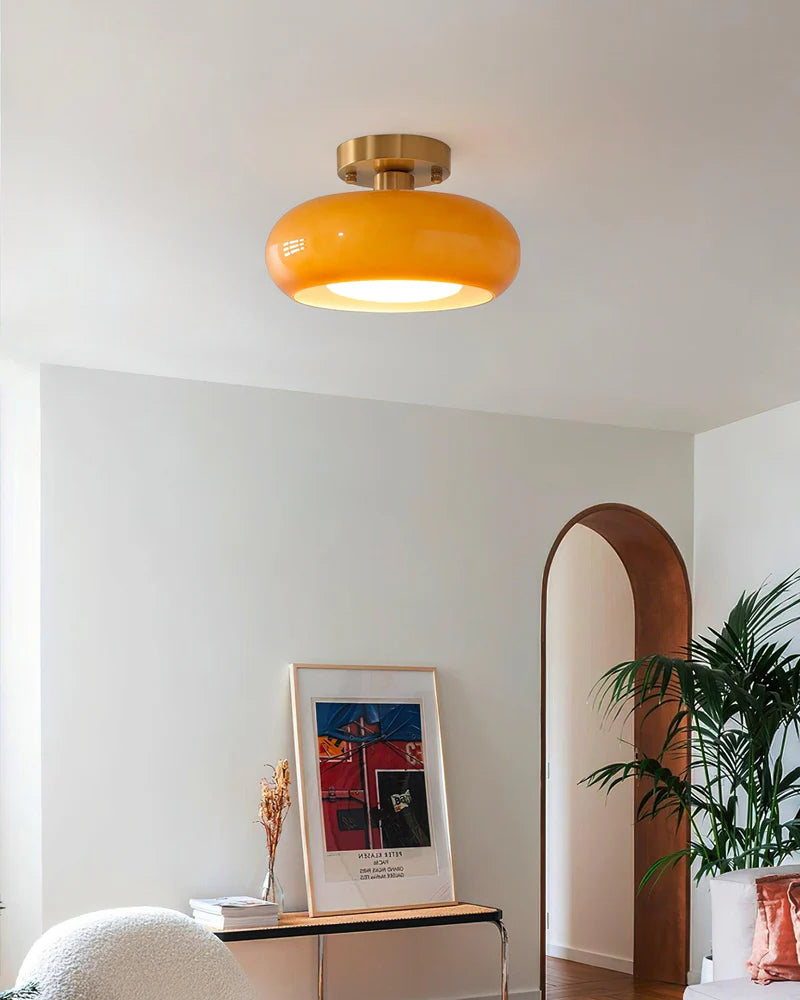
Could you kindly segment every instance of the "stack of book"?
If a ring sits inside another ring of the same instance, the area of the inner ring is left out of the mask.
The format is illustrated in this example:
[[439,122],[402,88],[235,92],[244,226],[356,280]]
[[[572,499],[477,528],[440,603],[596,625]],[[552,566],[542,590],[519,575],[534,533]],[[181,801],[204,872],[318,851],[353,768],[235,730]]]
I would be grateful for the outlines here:
[[247,896],[228,896],[215,898],[190,900],[194,918],[208,928],[215,931],[240,930],[269,927],[277,924],[279,912],[277,904]]

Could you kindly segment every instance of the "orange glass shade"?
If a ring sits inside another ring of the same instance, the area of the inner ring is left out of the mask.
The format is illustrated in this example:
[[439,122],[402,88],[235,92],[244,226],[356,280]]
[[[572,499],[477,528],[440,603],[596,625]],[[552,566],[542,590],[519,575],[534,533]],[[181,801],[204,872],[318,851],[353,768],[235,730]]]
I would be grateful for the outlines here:
[[266,247],[266,265],[277,286],[298,303],[341,310],[390,312],[445,310],[482,304],[496,298],[511,284],[519,269],[520,249],[516,231],[503,215],[480,201],[455,195],[407,190],[389,190],[336,194],[317,198],[299,205],[284,215],[271,230]]

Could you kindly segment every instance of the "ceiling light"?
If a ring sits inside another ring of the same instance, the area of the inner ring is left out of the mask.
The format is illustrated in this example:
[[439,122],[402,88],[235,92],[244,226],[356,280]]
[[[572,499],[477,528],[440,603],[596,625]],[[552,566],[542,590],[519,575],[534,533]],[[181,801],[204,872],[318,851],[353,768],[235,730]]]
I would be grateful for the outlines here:
[[450,175],[450,147],[430,137],[392,134],[360,137],[341,144],[337,151],[339,177],[348,183],[373,189],[368,192],[327,195],[304,203],[287,212],[273,227],[266,245],[266,266],[278,287],[297,302],[324,308],[359,311],[398,312],[454,309],[486,303],[501,294],[513,281],[519,266],[519,240],[513,227],[503,215],[480,201],[456,195],[415,191],[420,187],[440,183]]

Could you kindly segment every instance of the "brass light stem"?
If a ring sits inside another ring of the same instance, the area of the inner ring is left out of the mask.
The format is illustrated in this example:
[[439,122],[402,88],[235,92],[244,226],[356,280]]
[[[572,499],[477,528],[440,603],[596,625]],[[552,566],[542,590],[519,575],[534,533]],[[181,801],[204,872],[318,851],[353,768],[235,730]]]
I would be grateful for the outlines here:
[[413,190],[415,185],[413,173],[408,171],[394,170],[388,170],[384,171],[377,171],[374,180],[374,191],[400,190]]

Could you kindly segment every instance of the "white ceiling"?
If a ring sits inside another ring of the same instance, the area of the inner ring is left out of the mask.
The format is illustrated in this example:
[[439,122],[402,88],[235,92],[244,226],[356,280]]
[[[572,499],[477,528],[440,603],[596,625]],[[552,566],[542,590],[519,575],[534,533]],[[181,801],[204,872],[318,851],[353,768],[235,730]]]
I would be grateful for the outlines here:
[[[370,0],[5,0],[3,22],[4,356],[376,398],[683,430],[708,428],[800,397],[800,183],[800,4],[795,0],[428,0],[393,4]],[[275,218],[299,201],[344,188],[335,175],[335,146],[351,135],[410,130],[440,136],[453,146],[453,174],[445,189],[487,200],[510,218],[521,236],[523,262],[517,281],[498,302],[472,310],[406,316],[337,313],[296,306],[271,285],[263,263],[264,240]]]

